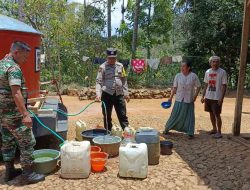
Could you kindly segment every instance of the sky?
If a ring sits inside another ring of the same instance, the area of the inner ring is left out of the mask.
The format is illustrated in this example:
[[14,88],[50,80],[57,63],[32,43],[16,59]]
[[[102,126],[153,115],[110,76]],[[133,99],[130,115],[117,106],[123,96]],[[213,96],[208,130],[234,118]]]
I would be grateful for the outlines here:
[[[121,21],[122,17],[121,10],[121,6],[122,2],[121,0],[117,0],[116,4],[112,7],[113,10],[111,16],[112,28],[112,32],[114,35],[115,31],[115,28],[119,28]],[[70,0],[67,2],[71,3],[69,2],[75,2],[82,3],[85,1],[83,0]],[[86,3],[90,3],[94,1],[92,0],[86,0],[88,2]],[[126,5],[128,0],[125,0],[125,5]]]

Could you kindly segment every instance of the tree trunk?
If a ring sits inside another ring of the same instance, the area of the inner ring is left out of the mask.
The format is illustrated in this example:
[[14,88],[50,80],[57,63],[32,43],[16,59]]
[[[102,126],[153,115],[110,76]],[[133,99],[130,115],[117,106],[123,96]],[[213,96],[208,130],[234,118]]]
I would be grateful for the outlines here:
[[138,21],[139,17],[140,5],[140,0],[136,0],[135,10],[134,21],[133,35],[132,44],[132,57],[133,59],[136,58],[137,41],[138,35],[138,23],[139,25]]
[[23,13],[23,9],[25,2],[24,1],[26,0],[18,0],[18,19],[23,22],[24,22],[25,16],[24,11]]
[[[148,10],[148,21],[147,32],[147,36],[148,40],[151,40],[150,28],[151,20],[151,7],[152,5],[150,0]],[[148,42],[147,51],[147,59],[150,59],[151,57],[151,48],[149,43]]]
[[108,27],[108,45],[111,46],[112,44],[111,39],[112,41],[111,36],[111,14],[112,0],[108,0],[107,13],[108,21],[107,25]]

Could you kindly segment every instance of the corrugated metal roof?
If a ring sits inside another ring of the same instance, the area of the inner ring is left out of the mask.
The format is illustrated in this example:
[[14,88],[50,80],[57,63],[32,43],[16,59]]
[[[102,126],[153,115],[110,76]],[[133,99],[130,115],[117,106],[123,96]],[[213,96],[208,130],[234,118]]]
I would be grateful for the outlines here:
[[32,27],[20,21],[7,16],[3,15],[0,14],[0,30],[4,30],[17,31],[29,33],[39,34],[43,34],[42,33],[36,30]]

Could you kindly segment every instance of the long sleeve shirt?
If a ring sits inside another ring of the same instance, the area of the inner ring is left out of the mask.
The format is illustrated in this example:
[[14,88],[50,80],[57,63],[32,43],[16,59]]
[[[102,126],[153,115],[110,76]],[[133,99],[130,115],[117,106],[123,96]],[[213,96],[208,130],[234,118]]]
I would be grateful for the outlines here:
[[113,65],[109,64],[106,62],[102,64],[99,69],[96,80],[96,95],[100,98],[103,91],[111,95],[112,95],[116,94],[117,96],[120,95],[128,96],[129,95],[128,88],[126,73],[124,68],[122,64],[118,62],[117,62]]

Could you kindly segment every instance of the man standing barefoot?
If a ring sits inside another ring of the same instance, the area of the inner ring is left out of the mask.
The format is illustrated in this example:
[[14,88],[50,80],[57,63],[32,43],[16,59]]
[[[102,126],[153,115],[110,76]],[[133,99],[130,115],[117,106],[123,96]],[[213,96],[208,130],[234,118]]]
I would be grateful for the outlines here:
[[205,85],[201,101],[203,103],[205,103],[205,111],[210,113],[210,118],[213,128],[209,133],[214,134],[214,138],[220,138],[222,137],[221,132],[222,123],[221,116],[222,106],[227,86],[227,76],[226,71],[220,68],[220,57],[216,56],[211,56],[213,57],[210,57],[209,61],[211,68],[206,71],[204,80],[205,84]]

